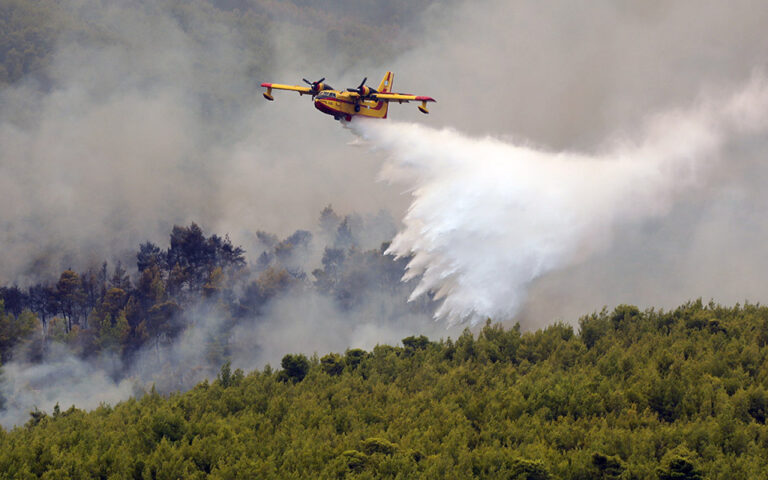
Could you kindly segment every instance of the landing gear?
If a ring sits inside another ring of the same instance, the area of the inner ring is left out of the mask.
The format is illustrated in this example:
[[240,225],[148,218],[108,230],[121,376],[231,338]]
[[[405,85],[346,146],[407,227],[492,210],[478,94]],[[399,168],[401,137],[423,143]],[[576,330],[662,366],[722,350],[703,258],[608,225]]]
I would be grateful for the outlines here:
[[354,107],[355,112],[359,112],[360,110],[360,105],[358,104],[357,103]]

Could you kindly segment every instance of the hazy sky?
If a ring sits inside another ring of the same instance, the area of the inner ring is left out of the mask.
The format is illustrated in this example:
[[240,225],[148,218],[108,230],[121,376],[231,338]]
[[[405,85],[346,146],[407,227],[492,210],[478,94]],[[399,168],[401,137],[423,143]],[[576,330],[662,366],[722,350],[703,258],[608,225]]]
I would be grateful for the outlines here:
[[[341,212],[371,213],[383,208],[401,218],[411,200],[402,187],[375,181],[384,155],[347,145],[354,137],[303,99],[287,91],[268,104],[254,86],[263,81],[299,83],[301,77],[326,77],[336,88],[354,85],[365,75],[374,86],[387,69],[395,72],[395,89],[436,97],[429,116],[420,115],[413,104],[392,106],[389,118],[438,127],[449,126],[468,136],[488,135],[549,151],[602,152],[618,140],[636,138],[635,132],[656,112],[690,107],[706,95],[733,91],[764,65],[768,44],[764,31],[768,8],[763,2],[544,2],[437,2],[406,28],[415,45],[386,64],[374,64],[362,53],[357,66],[316,45],[307,49],[310,34],[299,29],[279,28],[266,36],[277,61],[264,78],[251,78],[243,65],[238,34],[215,25],[202,25],[204,42],[193,40],[170,18],[134,2],[105,7],[81,1],[79,7],[116,36],[110,46],[61,43],[52,65],[54,88],[44,96],[22,84],[1,91],[0,134],[0,185],[6,206],[0,213],[4,249],[0,259],[0,280],[21,282],[38,271],[55,274],[63,268],[117,258],[147,239],[165,243],[171,224],[195,221],[248,247],[256,228],[284,234],[314,225],[320,210],[330,202]],[[761,298],[761,275],[768,263],[762,248],[766,219],[761,138],[726,147],[722,166],[707,181],[678,200],[666,217],[618,228],[612,248],[582,264],[544,276],[536,285],[527,311],[541,323],[557,317],[573,322],[575,315],[622,302],[671,306],[699,296],[725,302]],[[240,112],[211,126],[196,98],[200,91],[225,92],[239,99]]]

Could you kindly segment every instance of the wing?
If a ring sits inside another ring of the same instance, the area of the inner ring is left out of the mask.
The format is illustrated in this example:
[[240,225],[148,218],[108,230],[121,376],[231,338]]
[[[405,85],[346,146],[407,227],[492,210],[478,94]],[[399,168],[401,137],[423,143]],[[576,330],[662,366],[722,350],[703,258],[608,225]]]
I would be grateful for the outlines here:
[[262,83],[261,86],[267,88],[267,91],[263,93],[264,97],[269,100],[273,100],[271,93],[273,88],[274,89],[293,91],[299,92],[300,95],[307,94],[311,95],[313,90],[309,87],[296,86],[270,83]]
[[429,113],[427,106],[427,102],[437,102],[433,98],[424,96],[417,96],[409,94],[395,93],[378,93],[370,95],[372,99],[389,102],[396,101],[400,103],[407,103],[411,101],[417,101],[422,103],[418,107],[419,111],[425,114]]
[[400,103],[406,103],[410,101],[431,102],[436,102],[436,100],[430,97],[422,96],[417,96],[409,94],[393,93],[377,93],[371,95],[371,98],[378,100],[387,101],[397,101]]

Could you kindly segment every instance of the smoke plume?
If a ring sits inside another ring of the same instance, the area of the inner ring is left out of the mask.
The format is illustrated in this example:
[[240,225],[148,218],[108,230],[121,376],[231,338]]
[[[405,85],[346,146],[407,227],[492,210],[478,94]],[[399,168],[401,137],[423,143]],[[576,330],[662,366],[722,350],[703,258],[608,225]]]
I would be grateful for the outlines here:
[[616,230],[666,214],[675,200],[685,192],[707,181],[724,145],[743,135],[765,131],[768,114],[768,86],[763,75],[756,74],[747,87],[724,99],[703,98],[691,109],[666,112],[652,116],[639,137],[613,140],[597,153],[551,152],[494,138],[472,138],[448,128],[437,130],[417,124],[359,121],[354,130],[390,156],[380,175],[384,180],[407,185],[413,200],[403,221],[404,225],[387,251],[399,257],[412,256],[405,279],[420,278],[411,299],[431,291],[444,301],[435,314],[453,321],[484,318],[509,319],[520,311],[532,283],[542,275],[581,262],[609,246]]

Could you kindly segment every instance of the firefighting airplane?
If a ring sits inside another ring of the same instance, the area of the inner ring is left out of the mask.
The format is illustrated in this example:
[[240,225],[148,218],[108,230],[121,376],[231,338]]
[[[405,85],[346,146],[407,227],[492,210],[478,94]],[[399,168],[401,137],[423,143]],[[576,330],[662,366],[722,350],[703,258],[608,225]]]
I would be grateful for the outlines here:
[[332,116],[337,120],[351,121],[352,116],[358,115],[377,118],[387,118],[388,105],[392,100],[401,103],[415,101],[421,102],[418,108],[423,114],[428,114],[427,102],[436,102],[430,97],[398,93],[392,93],[393,73],[387,72],[376,90],[365,85],[367,76],[357,88],[348,88],[344,91],[336,90],[324,82],[325,78],[312,82],[302,79],[309,87],[287,85],[268,83],[262,83],[261,86],[268,89],[262,95],[268,100],[273,101],[272,89],[296,91],[301,95],[312,95],[315,107],[322,112]]

